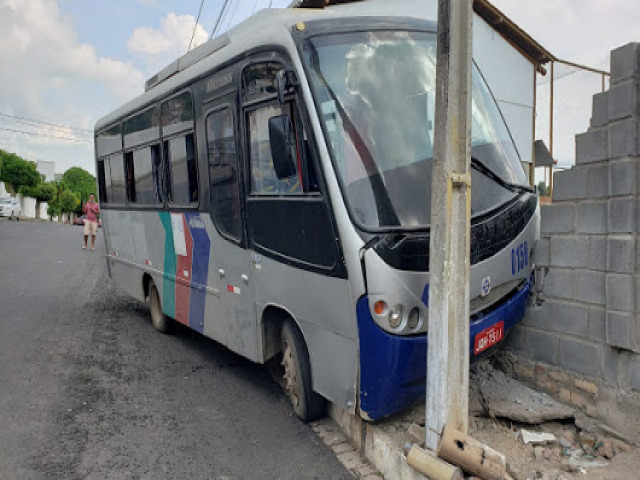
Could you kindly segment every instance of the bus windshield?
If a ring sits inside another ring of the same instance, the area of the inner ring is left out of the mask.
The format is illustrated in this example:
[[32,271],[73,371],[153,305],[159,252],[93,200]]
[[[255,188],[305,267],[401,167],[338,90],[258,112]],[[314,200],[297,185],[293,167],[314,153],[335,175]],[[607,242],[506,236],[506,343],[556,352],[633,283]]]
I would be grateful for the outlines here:
[[[430,205],[431,165],[433,154],[436,70],[436,34],[408,31],[369,31],[316,36],[306,40],[304,47],[304,59],[334,165],[354,221],[366,230],[382,230],[388,228],[413,230],[428,227],[430,220]],[[527,185],[527,179],[516,148],[495,102],[475,64],[472,73],[472,157],[493,175],[482,174],[482,169],[472,169],[472,215],[488,211],[517,196],[517,191],[508,185]]]

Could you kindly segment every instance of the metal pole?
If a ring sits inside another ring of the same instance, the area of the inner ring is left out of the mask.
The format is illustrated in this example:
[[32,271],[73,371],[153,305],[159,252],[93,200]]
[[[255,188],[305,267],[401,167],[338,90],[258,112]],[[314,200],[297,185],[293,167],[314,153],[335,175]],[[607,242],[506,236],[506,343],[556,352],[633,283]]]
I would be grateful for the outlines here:
[[434,158],[432,176],[430,253],[429,318],[427,370],[426,423],[426,447],[435,450],[445,424],[466,434],[468,430],[469,350],[469,296],[471,188],[470,175],[472,13],[472,0],[439,0],[438,17]]
[[[549,145],[549,149],[550,155],[553,161],[553,129],[554,107],[554,66],[555,62],[551,62],[551,67],[550,98],[550,124]],[[549,168],[549,194],[552,199],[553,197],[553,163]]]
[[532,130],[532,139],[533,141],[531,147],[531,162],[529,172],[530,185],[535,188],[535,170],[536,166],[535,163],[536,161],[535,156],[536,124],[537,102],[537,66],[533,64],[533,97]]

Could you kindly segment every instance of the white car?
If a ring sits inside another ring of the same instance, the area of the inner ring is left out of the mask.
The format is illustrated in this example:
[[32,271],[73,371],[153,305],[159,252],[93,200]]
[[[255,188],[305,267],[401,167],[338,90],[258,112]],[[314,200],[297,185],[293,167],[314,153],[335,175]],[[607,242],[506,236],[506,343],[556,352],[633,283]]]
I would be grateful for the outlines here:
[[10,220],[15,219],[19,220],[21,212],[21,207],[19,201],[15,198],[8,197],[10,198],[0,198],[0,217],[9,217]]

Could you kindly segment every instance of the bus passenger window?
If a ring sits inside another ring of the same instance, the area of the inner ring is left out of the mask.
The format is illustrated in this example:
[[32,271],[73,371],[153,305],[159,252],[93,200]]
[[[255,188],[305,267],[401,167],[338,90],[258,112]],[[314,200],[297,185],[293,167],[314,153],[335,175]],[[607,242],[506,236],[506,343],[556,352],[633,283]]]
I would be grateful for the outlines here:
[[148,205],[162,203],[162,187],[161,164],[160,150],[158,145],[151,145],[125,154],[125,160],[127,171],[128,193],[130,202]]
[[182,205],[186,205],[193,204],[198,202],[198,189],[197,166],[195,153],[193,133],[187,135],[164,141],[166,160],[168,168],[169,188],[169,199],[173,204]]
[[270,118],[281,115],[282,111],[279,106],[269,105],[253,111],[249,113],[250,154],[251,172],[251,193],[259,195],[298,195],[303,193],[302,182],[299,166],[299,162],[295,173],[288,178],[278,179],[274,168],[269,137],[268,123]]
[[117,154],[110,157],[110,182],[111,186],[110,190],[111,198],[110,203],[119,204],[125,204],[126,202],[125,182],[123,158],[122,154]]
[[108,160],[100,159],[97,164],[97,171],[99,194],[99,199],[100,203],[108,203],[108,196],[106,180],[105,169],[105,160],[107,163],[107,169],[108,167]]
[[229,107],[209,114],[206,121],[208,159],[209,163],[211,214],[213,220],[221,231],[237,239],[241,239],[242,224],[237,173],[238,169],[238,163],[232,111]]

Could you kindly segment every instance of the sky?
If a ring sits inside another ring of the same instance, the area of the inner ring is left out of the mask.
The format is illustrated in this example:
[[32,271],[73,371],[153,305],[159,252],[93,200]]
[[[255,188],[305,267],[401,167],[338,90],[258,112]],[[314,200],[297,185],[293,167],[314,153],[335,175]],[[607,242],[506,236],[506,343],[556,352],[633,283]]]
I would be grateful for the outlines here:
[[[61,173],[73,166],[79,166],[95,174],[92,129],[96,120],[143,92],[145,80],[186,52],[192,35],[196,46],[208,40],[225,0],[204,0],[202,12],[194,33],[201,0],[0,0],[0,58],[2,62],[0,77],[0,148],[28,159],[54,161],[56,173]],[[597,68],[608,69],[610,50],[632,41],[640,41],[640,5],[637,0],[539,0],[532,2],[517,0],[493,0],[494,4],[548,50],[558,57]],[[227,13],[223,16],[219,30],[224,31],[262,8],[287,6],[291,0],[229,0]]]

